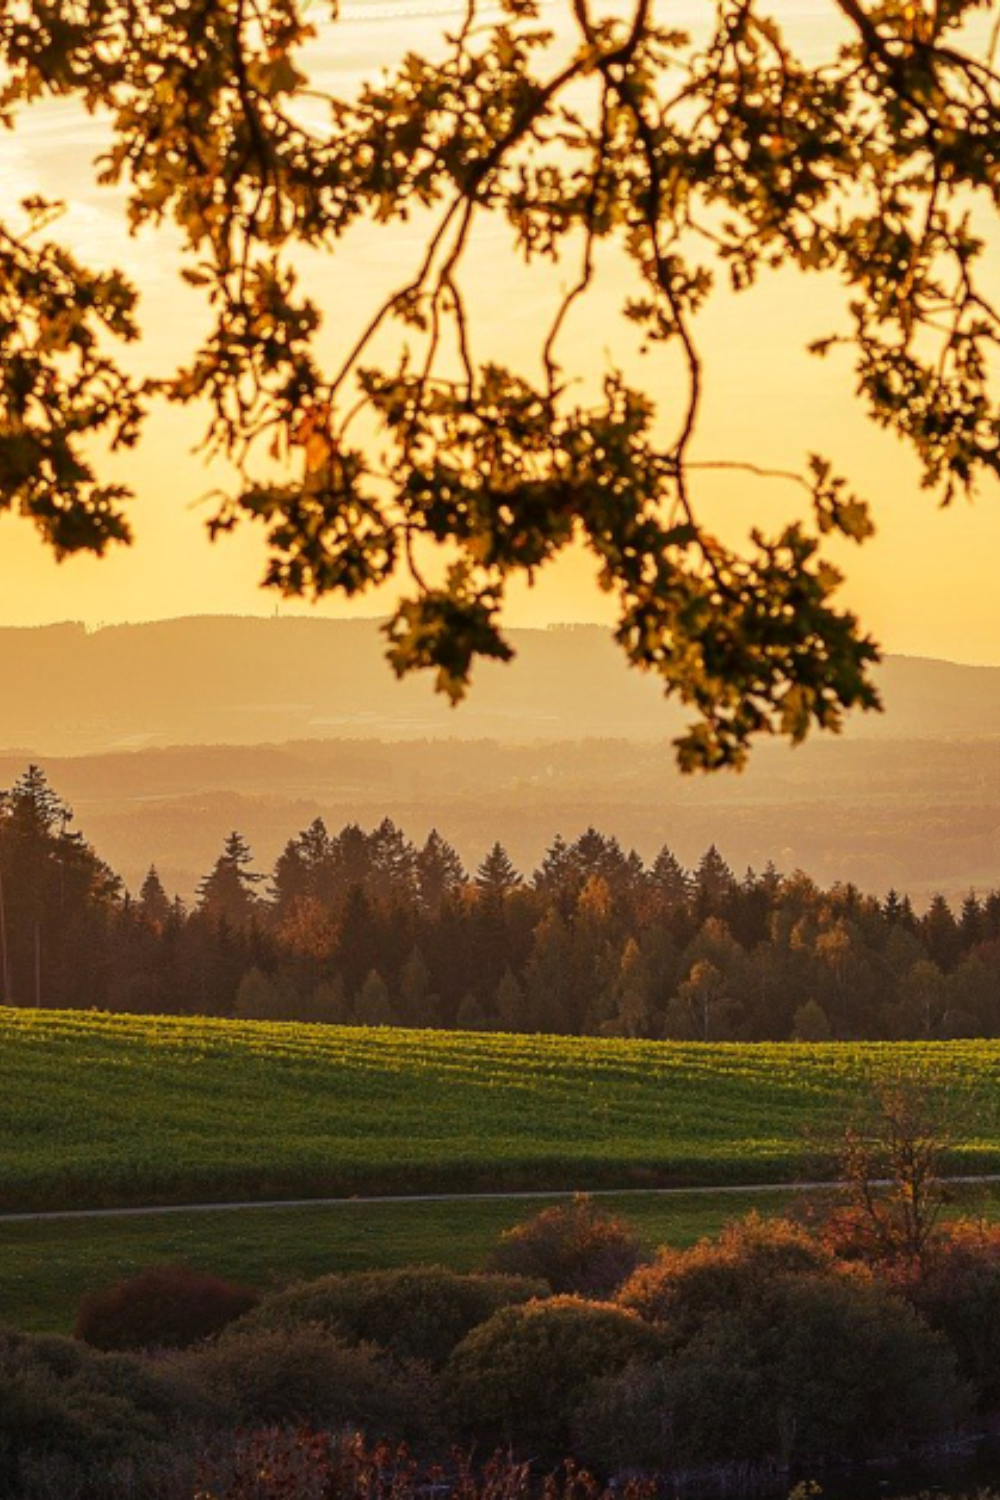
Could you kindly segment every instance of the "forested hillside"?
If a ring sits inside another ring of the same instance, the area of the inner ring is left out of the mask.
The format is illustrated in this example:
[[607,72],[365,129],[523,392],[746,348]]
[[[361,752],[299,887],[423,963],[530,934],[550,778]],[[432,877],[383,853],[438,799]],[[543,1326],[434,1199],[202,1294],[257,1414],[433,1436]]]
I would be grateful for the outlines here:
[[[169,889],[191,899],[228,831],[239,827],[266,869],[274,864],[291,832],[321,817],[330,829],[352,822],[375,827],[387,815],[419,843],[437,826],[472,869],[497,838],[524,872],[536,867],[557,831],[571,841],[592,824],[652,862],[664,842],[690,867],[714,841],[737,870],[773,862],[786,871],[802,868],[822,884],[851,880],[867,891],[907,890],[920,910],[937,890],[959,903],[972,886],[985,891],[1000,877],[1000,740],[815,740],[796,750],[762,744],[744,774],[684,778],[674,770],[666,744],[613,738],[606,738],[511,745],[492,740],[315,740],[259,746],[186,746],[44,760],[52,780],[71,802],[88,834],[131,888],[137,889],[153,860]],[[10,785],[25,767],[25,754],[0,754],[0,785]]]
[[496,839],[470,869],[436,830],[416,845],[388,818],[367,831],[354,822],[333,833],[318,818],[288,840],[272,871],[257,869],[243,835],[233,830],[188,906],[167,889],[152,867],[135,898],[72,825],[72,813],[33,766],[2,796],[0,826],[0,955],[3,999],[12,1004],[394,1025],[704,1040],[1000,1036],[1000,893],[966,899],[957,913],[939,896],[918,916],[908,898],[892,892],[881,899],[846,884],[823,889],[801,872],[733,871],[714,845],[688,870],[666,845],[649,861],[592,828],[571,843],[555,836],[535,870],[519,870]]

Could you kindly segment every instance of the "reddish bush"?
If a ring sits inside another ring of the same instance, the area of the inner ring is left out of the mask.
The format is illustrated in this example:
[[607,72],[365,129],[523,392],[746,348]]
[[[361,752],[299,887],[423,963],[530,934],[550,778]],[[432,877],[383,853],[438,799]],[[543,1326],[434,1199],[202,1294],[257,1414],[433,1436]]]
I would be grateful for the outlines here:
[[604,1298],[612,1295],[640,1264],[643,1257],[640,1240],[630,1223],[600,1210],[589,1196],[579,1194],[568,1204],[547,1208],[527,1221],[505,1232],[487,1259],[488,1270],[544,1280],[554,1293]]
[[259,1298],[255,1290],[182,1265],[156,1266],[100,1292],[88,1294],[80,1301],[74,1335],[94,1347],[105,1351],[159,1348],[186,1348],[216,1334],[257,1305]]
[[961,1374],[970,1382],[980,1408],[991,1412],[1000,1408],[1000,1228],[971,1221],[961,1221],[939,1228],[932,1247],[921,1260],[899,1261],[881,1266],[877,1272],[889,1286],[906,1297],[930,1326],[945,1335],[953,1348]]
[[877,1266],[892,1258],[892,1253],[876,1219],[866,1210],[855,1205],[844,1204],[834,1208],[819,1220],[817,1231],[818,1239],[830,1253],[842,1261],[857,1262],[870,1266]]
[[823,1272],[833,1266],[833,1255],[800,1227],[786,1220],[764,1220],[754,1213],[727,1226],[718,1237],[683,1250],[662,1248],[653,1264],[638,1269],[621,1290],[618,1303],[650,1321],[664,1326],[672,1342],[682,1342],[715,1313],[725,1313],[767,1292],[775,1277]]

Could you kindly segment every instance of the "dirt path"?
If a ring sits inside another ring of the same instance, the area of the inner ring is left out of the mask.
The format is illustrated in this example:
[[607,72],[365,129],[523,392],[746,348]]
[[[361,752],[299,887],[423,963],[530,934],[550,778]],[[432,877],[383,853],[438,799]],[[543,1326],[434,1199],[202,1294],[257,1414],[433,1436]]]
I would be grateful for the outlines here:
[[[594,1197],[658,1196],[662,1197],[748,1195],[783,1192],[831,1191],[837,1185],[828,1180],[818,1181],[795,1181],[654,1188],[524,1190],[520,1191],[366,1196],[131,1206],[110,1208],[51,1210],[0,1214],[0,1225],[6,1224],[69,1220],[91,1220],[166,1215],[313,1208],[348,1208],[354,1206],[547,1200],[573,1197],[579,1191]],[[949,1177],[943,1180],[950,1184],[974,1186],[1000,1184],[1000,1173]]]

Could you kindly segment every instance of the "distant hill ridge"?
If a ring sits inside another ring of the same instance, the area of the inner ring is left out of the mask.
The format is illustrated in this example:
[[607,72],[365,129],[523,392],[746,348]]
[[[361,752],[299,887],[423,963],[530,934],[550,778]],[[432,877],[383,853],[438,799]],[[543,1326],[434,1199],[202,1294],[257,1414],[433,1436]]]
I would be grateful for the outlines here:
[[[205,616],[95,629],[71,623],[35,628],[0,627],[0,748],[22,748],[38,755],[67,755],[184,743],[248,744],[304,738],[372,737],[384,740],[441,737],[518,742],[600,736],[643,739],[670,738],[686,720],[684,710],[664,699],[657,680],[630,669],[606,627],[584,625],[509,632],[518,657],[512,665],[481,664],[469,699],[455,711],[434,693],[426,676],[397,681],[386,662],[377,620]],[[919,738],[1000,735],[1000,668],[962,666],[924,658],[889,657],[878,673],[888,713],[854,718],[851,736]]]

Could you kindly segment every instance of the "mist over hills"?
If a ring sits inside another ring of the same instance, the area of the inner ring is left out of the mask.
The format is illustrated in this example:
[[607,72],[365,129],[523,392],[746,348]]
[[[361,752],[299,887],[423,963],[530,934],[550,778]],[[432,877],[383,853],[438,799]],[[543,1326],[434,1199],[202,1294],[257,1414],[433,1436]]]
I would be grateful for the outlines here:
[[[387,740],[428,736],[510,742],[607,736],[660,740],[674,736],[685,722],[684,710],[664,700],[658,681],[629,668],[606,627],[580,626],[510,632],[518,658],[511,664],[482,663],[468,701],[454,711],[423,676],[398,682],[387,665],[377,622],[290,618],[198,617],[88,631],[79,624],[30,629],[0,628],[0,747],[23,747],[38,755],[69,755],[181,743],[248,744],[305,738],[368,737]],[[943,662],[889,657],[879,672],[888,713],[856,717],[849,728],[852,738],[1000,734],[1000,668],[962,667]]]
[[470,700],[455,712],[434,696],[427,681],[395,682],[375,622],[204,618],[87,631],[76,625],[0,632],[0,785],[9,785],[32,756],[76,810],[78,825],[134,889],[154,861],[169,887],[189,897],[232,827],[244,832],[266,870],[289,837],[319,815],[334,829],[352,820],[369,827],[388,814],[416,840],[437,825],[473,869],[495,838],[503,839],[521,870],[531,870],[556,832],[573,837],[592,824],[649,858],[666,842],[689,864],[714,841],[737,870],[772,860],[784,871],[802,867],[823,883],[848,879],[879,893],[895,885],[919,898],[938,888],[953,896],[1000,883],[1000,670],[890,657],[879,673],[888,711],[856,718],[843,738],[816,738],[794,752],[783,744],[759,744],[746,774],[687,779],[676,772],[669,741],[684,721],[683,712],[663,702],[657,683],[630,670],[603,627],[513,632],[519,658],[511,667],[488,665],[479,672]]
[[[844,879],[881,894],[893,885],[920,899],[938,888],[952,897],[1000,883],[1000,741],[818,741],[794,752],[778,746],[759,746],[747,773],[692,779],[675,772],[668,744],[604,739],[515,745],[486,741],[316,741],[255,747],[183,747],[42,760],[50,780],[76,810],[78,825],[134,890],[153,861],[170,889],[189,897],[234,827],[249,839],[261,869],[270,868],[287,839],[321,815],[332,830],[354,820],[369,829],[387,815],[419,841],[436,825],[473,870],[496,837],[503,840],[519,868],[528,873],[557,832],[571,839],[592,824],[650,859],[665,842],[689,865],[714,841],[738,871],[773,860],[784,872],[801,867],[825,884]],[[9,786],[27,759],[19,752],[0,755],[0,785]]]
[[511,633],[518,659],[511,667],[489,662],[477,668],[474,694],[457,711],[433,691],[428,677],[397,680],[385,659],[385,642],[375,621],[201,617],[88,631],[77,625],[0,632],[0,745],[25,745],[47,754],[68,754],[128,747],[185,743],[249,744],[306,737],[365,736],[387,739],[428,735],[513,741],[614,732],[630,737],[675,733],[683,718],[666,708],[656,683],[629,670],[606,630],[589,627]]

